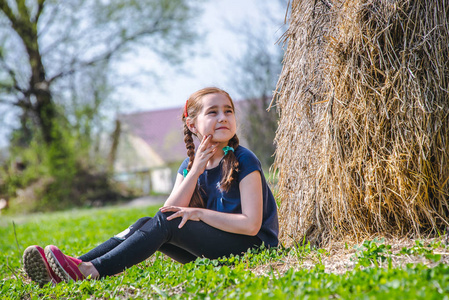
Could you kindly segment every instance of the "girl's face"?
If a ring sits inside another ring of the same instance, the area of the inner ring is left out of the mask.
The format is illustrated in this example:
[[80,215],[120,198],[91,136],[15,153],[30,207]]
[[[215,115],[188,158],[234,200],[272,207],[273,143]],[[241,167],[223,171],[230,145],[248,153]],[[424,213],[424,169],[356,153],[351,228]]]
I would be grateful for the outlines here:
[[212,142],[227,144],[227,142],[236,134],[236,123],[235,114],[230,99],[224,95],[219,93],[215,93],[213,94],[208,94],[202,97],[202,110],[201,110],[193,123],[188,124],[190,130],[197,135],[200,140],[205,136],[212,135]]

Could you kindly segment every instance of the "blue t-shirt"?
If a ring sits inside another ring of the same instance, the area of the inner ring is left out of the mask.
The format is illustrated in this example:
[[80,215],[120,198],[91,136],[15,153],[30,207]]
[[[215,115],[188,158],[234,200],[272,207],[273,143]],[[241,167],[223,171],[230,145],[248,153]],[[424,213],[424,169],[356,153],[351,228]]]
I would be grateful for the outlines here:
[[[278,246],[278,234],[279,228],[276,202],[272,193],[267,183],[259,160],[254,153],[242,146],[238,146],[235,150],[235,154],[239,163],[237,178],[232,183],[228,192],[219,190],[222,170],[222,160],[217,167],[210,169],[206,169],[204,173],[200,175],[198,180],[202,197],[206,203],[206,208],[217,211],[227,213],[241,213],[241,204],[239,186],[240,181],[249,174],[255,171],[259,171],[262,179],[263,199],[263,215],[262,224],[257,236],[267,245],[274,247]],[[186,158],[179,168],[178,173],[182,175],[188,164],[190,158]]]

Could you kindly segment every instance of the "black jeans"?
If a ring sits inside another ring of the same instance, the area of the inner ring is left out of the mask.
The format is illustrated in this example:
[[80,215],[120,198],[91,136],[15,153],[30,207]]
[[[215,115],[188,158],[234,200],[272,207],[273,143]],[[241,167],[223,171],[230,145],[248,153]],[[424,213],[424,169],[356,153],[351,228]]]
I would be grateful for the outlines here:
[[250,248],[262,245],[262,241],[258,237],[231,233],[223,231],[208,225],[201,221],[188,221],[181,229],[177,228],[182,218],[178,218],[168,221],[167,217],[172,214],[159,212],[153,217],[143,217],[122,233],[101,244],[79,258],[85,262],[91,262],[98,271],[101,277],[120,273],[126,269],[145,260],[158,250],[177,261],[183,263],[194,261],[198,256],[213,259],[232,254],[240,254]]

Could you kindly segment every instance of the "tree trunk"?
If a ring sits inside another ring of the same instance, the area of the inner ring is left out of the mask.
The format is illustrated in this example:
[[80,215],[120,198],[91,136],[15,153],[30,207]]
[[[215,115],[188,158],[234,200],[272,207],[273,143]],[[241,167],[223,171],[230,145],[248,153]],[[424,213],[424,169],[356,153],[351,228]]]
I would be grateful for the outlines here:
[[115,129],[112,135],[112,143],[109,155],[108,156],[108,171],[112,173],[114,169],[114,163],[116,159],[117,150],[119,142],[121,131],[121,124],[119,120],[116,120],[116,124]]
[[50,148],[53,142],[60,143],[61,136],[55,128],[56,108],[52,100],[52,96],[50,90],[50,84],[46,79],[46,74],[39,49],[37,25],[42,6],[38,7],[40,11],[36,14],[36,17],[32,17],[25,6],[19,6],[19,10],[16,16],[9,6],[3,1],[0,2],[2,10],[10,20],[13,28],[22,41],[28,55],[31,74],[28,88],[25,94],[28,99],[35,97],[35,104],[28,102],[29,109],[37,118],[39,122],[39,126],[42,132],[43,139],[46,146]]
[[35,114],[39,122],[39,125],[41,129],[43,139],[47,147],[51,147],[52,142],[61,143],[61,136],[55,126],[57,114],[55,105],[53,101],[49,83],[46,79],[46,73],[38,47],[37,32],[31,31],[36,34],[30,34],[27,38],[31,43],[25,42],[27,52],[29,56],[31,69],[30,86],[29,84],[30,94],[36,96],[36,103],[32,108],[33,113]]

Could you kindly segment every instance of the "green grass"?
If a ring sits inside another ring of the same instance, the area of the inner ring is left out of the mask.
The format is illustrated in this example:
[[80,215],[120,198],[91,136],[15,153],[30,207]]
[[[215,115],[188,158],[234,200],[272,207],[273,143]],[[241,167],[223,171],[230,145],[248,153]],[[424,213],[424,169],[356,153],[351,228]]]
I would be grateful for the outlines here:
[[[45,286],[41,288],[28,280],[21,268],[21,255],[26,246],[36,244],[43,246],[50,244],[58,245],[65,253],[76,257],[94,247],[114,234],[121,231],[138,218],[147,215],[152,215],[157,211],[157,207],[137,208],[112,207],[103,209],[81,210],[17,217],[0,218],[0,270],[1,274],[0,293],[2,299],[45,299],[74,298],[79,299],[144,298],[219,299],[322,299],[332,298],[349,299],[449,299],[449,267],[445,264],[439,264],[432,269],[420,264],[408,265],[402,268],[389,267],[385,268],[376,267],[377,262],[392,259],[390,247],[376,241],[368,241],[361,245],[354,256],[357,261],[356,268],[342,275],[326,274],[320,258],[327,253],[322,249],[314,250],[307,245],[290,249],[261,249],[248,252],[244,256],[224,258],[219,260],[199,259],[193,263],[182,265],[157,253],[150,259],[125,271],[123,274],[98,280],[59,284],[55,287]],[[431,250],[417,243],[414,247],[400,250],[404,255],[431,255]],[[293,255],[298,259],[294,265],[284,273],[278,272],[275,266],[283,263]],[[311,270],[301,269],[299,263],[303,259],[312,255],[316,260],[316,266]],[[257,272],[261,268],[265,272]]]

